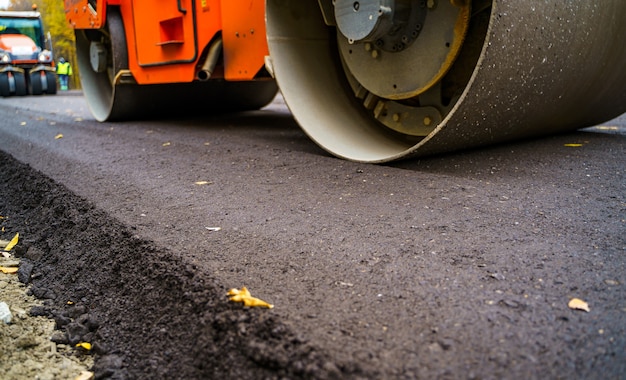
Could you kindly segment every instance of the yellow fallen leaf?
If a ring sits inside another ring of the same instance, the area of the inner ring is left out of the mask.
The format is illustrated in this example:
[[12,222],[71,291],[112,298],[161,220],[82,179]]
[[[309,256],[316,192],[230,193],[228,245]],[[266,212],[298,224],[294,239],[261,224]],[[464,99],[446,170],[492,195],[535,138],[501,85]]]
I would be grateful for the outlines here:
[[198,181],[194,183],[197,185],[208,185],[212,183],[208,181],[207,181]]
[[584,144],[576,143],[567,143],[569,144],[564,144],[565,147],[582,147],[583,145]]
[[26,122],[21,122],[20,125],[23,126],[27,124]]
[[89,351],[90,349],[91,351],[92,345],[90,343],[86,342],[81,342],[77,344],[76,343],[76,347],[79,347]]
[[73,380],[90,380],[94,379],[94,373],[89,371],[83,371]]
[[54,138],[58,140],[58,139],[62,139],[64,137],[63,134],[57,134]]
[[588,303],[582,300],[577,298],[574,298],[569,301],[568,306],[571,309],[578,310],[582,310],[587,312],[591,311],[590,310]]
[[274,306],[264,301],[254,297],[252,297],[250,293],[246,287],[242,287],[241,290],[234,288],[228,291],[229,300],[233,302],[241,302],[247,307],[262,307],[270,309],[274,307]]
[[19,233],[16,233],[16,234],[4,249],[4,251],[9,251],[18,243],[19,239]]
[[166,142],[161,145],[164,147],[166,147],[171,145],[171,142]]
[[616,131],[619,129],[617,126],[596,126],[595,129],[603,130],[607,130]]
[[270,309],[274,307],[274,306],[264,301],[254,297],[247,297],[243,299],[243,302],[246,307],[261,307]]
[[7,274],[14,274],[18,272],[18,268],[16,267],[0,267],[0,272]]
[[230,289],[227,294],[230,296],[237,296],[250,297],[251,295],[247,288],[246,287],[242,287],[241,290],[234,288]]

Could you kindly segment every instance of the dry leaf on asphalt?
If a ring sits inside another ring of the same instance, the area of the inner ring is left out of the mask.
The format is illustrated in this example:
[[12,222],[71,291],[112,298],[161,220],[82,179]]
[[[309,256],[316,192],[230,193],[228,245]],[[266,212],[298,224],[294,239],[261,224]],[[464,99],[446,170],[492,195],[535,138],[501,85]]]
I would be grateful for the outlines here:
[[616,126],[596,126],[595,129],[604,130],[616,131],[620,129]]
[[18,243],[19,239],[19,233],[16,233],[16,234],[9,243],[5,246],[3,250],[8,252],[9,251]]
[[270,309],[274,307],[274,306],[264,301],[254,297],[252,297],[250,293],[246,287],[242,287],[241,290],[234,288],[229,290],[228,294],[230,301],[235,302],[241,302],[247,307],[262,307]]
[[0,267],[0,272],[7,274],[14,274],[18,272],[18,268],[16,267]]
[[64,137],[63,134],[58,134],[53,138],[56,139],[62,139]]
[[87,371],[83,371],[73,380],[90,380],[94,379],[94,373],[92,372]]
[[590,310],[588,303],[582,300],[577,298],[574,298],[569,301],[568,306],[571,309],[578,310],[582,310],[587,312],[591,311]]
[[76,347],[79,347],[84,349],[88,351],[91,350],[92,346],[90,343],[86,342],[83,342],[76,344]]

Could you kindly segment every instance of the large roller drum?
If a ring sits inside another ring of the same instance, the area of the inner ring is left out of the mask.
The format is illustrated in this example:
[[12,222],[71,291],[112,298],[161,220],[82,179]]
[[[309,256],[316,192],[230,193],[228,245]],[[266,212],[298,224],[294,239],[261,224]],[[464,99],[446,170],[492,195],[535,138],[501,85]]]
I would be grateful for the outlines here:
[[287,103],[294,116],[309,136],[330,153],[351,160],[363,162],[385,162],[405,157],[445,152],[510,140],[576,129],[606,121],[626,111],[626,0],[586,1],[526,0],[268,0],[266,4],[268,39],[272,69]]

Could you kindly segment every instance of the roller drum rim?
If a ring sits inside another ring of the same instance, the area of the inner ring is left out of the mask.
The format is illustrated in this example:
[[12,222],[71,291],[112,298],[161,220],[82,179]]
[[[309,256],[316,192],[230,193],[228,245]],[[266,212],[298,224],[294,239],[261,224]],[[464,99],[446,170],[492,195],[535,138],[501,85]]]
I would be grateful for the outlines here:
[[[81,84],[89,108],[93,116],[99,121],[112,121],[125,119],[132,114],[132,96],[123,96],[126,90],[120,90],[120,86],[115,85],[115,77],[120,71],[128,68],[127,47],[123,22],[119,9],[110,6],[107,10],[107,20],[104,28],[99,30],[75,30],[77,59],[80,73]],[[91,65],[90,54],[92,42],[98,42],[104,39],[108,55],[107,60],[111,63],[103,72],[95,72]]]

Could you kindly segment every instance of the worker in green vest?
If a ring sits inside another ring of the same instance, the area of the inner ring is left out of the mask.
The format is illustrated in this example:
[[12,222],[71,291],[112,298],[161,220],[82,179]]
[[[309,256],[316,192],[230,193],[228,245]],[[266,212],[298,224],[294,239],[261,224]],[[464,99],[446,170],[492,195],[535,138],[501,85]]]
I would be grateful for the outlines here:
[[61,87],[61,90],[68,90],[68,86],[69,78],[72,74],[72,68],[69,62],[68,62],[61,56],[57,65],[57,75],[58,75]]

